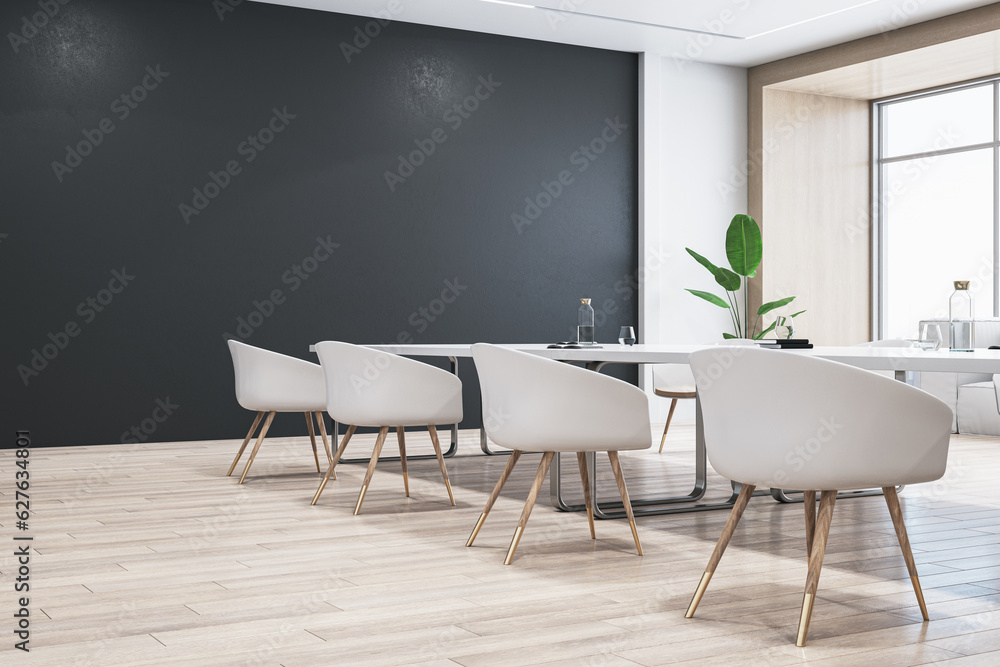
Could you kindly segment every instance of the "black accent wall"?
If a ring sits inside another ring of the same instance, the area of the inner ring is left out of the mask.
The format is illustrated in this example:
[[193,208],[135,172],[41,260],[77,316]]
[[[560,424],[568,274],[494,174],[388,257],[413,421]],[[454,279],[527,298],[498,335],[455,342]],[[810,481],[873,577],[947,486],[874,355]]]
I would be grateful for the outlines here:
[[[2,447],[13,446],[14,430],[29,430],[36,446],[243,437],[252,416],[236,404],[226,336],[310,360],[308,345],[324,338],[359,342],[529,342],[567,340],[575,324],[579,297],[594,298],[599,340],[613,343],[620,325],[637,325],[637,56],[628,54],[403,23],[405,9],[388,21],[255,3],[166,0],[6,0],[0,7],[0,154],[0,272],[3,320]],[[469,361],[459,370],[466,385],[466,427],[478,426],[478,380]],[[302,416],[278,416],[272,434],[305,434]]]

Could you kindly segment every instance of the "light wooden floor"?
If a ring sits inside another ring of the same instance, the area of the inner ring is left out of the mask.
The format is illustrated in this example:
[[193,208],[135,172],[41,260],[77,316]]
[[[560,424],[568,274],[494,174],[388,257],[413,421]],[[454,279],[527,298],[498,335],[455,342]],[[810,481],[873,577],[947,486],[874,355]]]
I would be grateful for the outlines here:
[[[32,653],[13,650],[13,451],[0,452],[1,523],[5,534],[0,561],[0,665],[467,665],[797,665],[1000,665],[1000,440],[954,436],[948,475],[939,483],[907,488],[901,497],[932,620],[922,624],[882,498],[843,500],[837,506],[807,648],[796,649],[794,637],[806,569],[801,505],[780,505],[767,498],[754,498],[694,620],[682,616],[728,513],[722,511],[638,519],[645,557],[637,556],[625,521],[598,521],[596,541],[590,541],[584,516],[554,511],[543,492],[511,567],[501,564],[539,456],[524,456],[472,549],[463,545],[506,459],[479,454],[477,431],[462,433],[462,452],[448,464],[458,506],[450,508],[435,461],[410,462],[411,499],[404,498],[398,463],[385,461],[377,470],[360,517],[351,516],[364,466],[343,464],[316,507],[308,506],[318,482],[306,438],[268,440],[245,486],[223,476],[239,441],[35,449],[32,454]],[[633,498],[665,488],[685,493],[692,470],[692,426],[673,426],[668,451],[622,455]],[[408,437],[410,455],[431,451],[425,432]],[[604,456],[601,495],[611,499],[615,492]],[[566,460],[566,484],[579,500],[578,475]],[[725,481],[713,476],[710,497],[727,497]],[[352,449],[357,456],[371,436]]]

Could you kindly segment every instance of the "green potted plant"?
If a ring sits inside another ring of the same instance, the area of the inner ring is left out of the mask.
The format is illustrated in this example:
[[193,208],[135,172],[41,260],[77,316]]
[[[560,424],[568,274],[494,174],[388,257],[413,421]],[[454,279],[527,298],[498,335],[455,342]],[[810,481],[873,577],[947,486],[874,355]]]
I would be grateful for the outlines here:
[[[717,266],[707,259],[689,248],[684,248],[696,261],[710,271],[719,285],[725,290],[726,300],[712,293],[699,290],[687,289],[690,293],[715,305],[729,310],[734,328],[734,333],[723,332],[724,339],[748,338],[759,339],[776,328],[777,319],[758,333],[761,317],[792,302],[796,297],[792,296],[765,303],[758,308],[753,327],[749,326],[747,290],[744,290],[744,300],[742,314],[737,293],[744,284],[744,279],[754,278],[762,258],[762,239],[759,226],[752,217],[738,213],[732,220],[726,233],[726,253],[731,269]],[[802,314],[805,310],[789,315],[789,319]]]

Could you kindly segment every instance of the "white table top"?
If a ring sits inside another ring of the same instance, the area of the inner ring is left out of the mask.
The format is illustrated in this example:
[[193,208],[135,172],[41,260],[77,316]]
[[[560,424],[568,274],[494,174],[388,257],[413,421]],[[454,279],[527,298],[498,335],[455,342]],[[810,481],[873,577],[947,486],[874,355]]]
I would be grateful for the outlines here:
[[[864,347],[850,346],[817,346],[812,349],[791,351],[793,353],[824,358],[871,370],[1000,373],[1000,350],[977,349],[972,352],[953,352],[949,350],[925,351],[918,348]],[[704,345],[659,344],[639,344],[629,347],[611,343],[596,349],[548,349],[546,344],[508,344],[503,346],[528,352],[551,359],[580,362],[597,361],[644,364],[686,363],[691,352],[708,347]],[[412,344],[408,345],[368,345],[375,349],[400,355],[421,356],[471,357],[471,344]]]

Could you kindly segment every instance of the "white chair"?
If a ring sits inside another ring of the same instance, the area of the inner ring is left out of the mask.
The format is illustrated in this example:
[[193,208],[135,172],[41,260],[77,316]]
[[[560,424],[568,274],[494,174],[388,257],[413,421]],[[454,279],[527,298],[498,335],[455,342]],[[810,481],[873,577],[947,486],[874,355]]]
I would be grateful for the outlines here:
[[312,501],[315,506],[357,426],[379,427],[379,432],[353,514],[359,513],[390,427],[396,427],[403,477],[405,496],[409,495],[404,433],[405,426],[427,426],[452,507],[455,503],[435,425],[459,423],[463,416],[461,380],[453,374],[414,360],[364,347],[341,342],[325,341],[315,345],[325,377],[328,412],[335,421],[351,425],[338,448]]
[[576,452],[583,486],[591,537],[595,538],[593,511],[585,452],[607,451],[639,556],[642,551],[617,451],[646,449],[652,445],[647,397],[641,390],[617,379],[534,355],[479,342],[471,347],[481,384],[484,424],[488,437],[498,445],[513,451],[466,544],[471,547],[522,452],[542,452],[543,456],[504,561],[505,565],[510,564],[553,457],[562,452]]
[[[928,618],[895,487],[940,479],[945,470],[950,434],[951,411],[941,400],[906,384],[839,363],[788,352],[742,348],[718,348],[695,351],[690,358],[702,406],[707,455],[718,474],[744,484],[685,615],[692,617],[756,486],[804,489],[808,573],[795,645],[805,645],[837,491],[881,486],[924,620]],[[815,507],[815,491],[822,491],[817,518]]]
[[321,472],[318,456],[313,419],[318,423],[328,462],[331,458],[322,412],[326,407],[325,390],[322,369],[317,365],[303,360],[255,347],[230,339],[228,343],[233,362],[235,377],[235,390],[238,403],[246,409],[258,412],[227,474],[231,475],[263,417],[267,415],[239,482],[244,482],[272,422],[277,412],[304,412],[318,472]]

